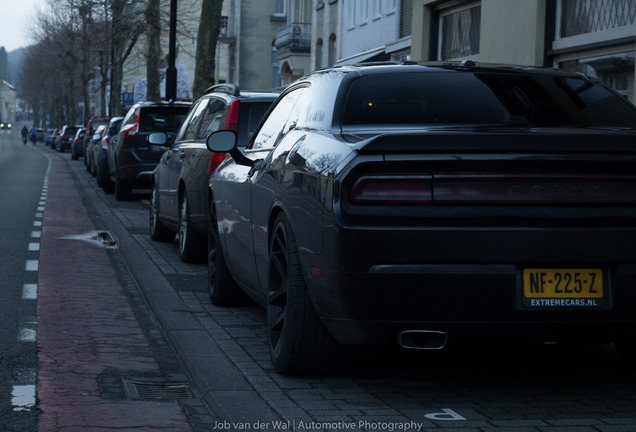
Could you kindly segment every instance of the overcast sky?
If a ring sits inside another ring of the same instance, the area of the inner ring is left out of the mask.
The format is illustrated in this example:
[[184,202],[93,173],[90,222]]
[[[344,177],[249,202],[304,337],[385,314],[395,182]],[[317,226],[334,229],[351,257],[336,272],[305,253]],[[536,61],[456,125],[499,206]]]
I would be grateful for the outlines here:
[[30,45],[32,42],[29,36],[29,22],[35,19],[37,9],[45,4],[45,0],[0,0],[0,46],[4,46],[7,52]]

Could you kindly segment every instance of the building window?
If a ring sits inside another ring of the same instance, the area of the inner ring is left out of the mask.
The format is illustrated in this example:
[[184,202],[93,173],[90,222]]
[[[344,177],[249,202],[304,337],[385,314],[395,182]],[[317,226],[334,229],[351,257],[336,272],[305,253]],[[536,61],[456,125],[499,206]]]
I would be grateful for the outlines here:
[[328,46],[328,65],[326,66],[333,66],[336,62],[336,36],[335,34],[331,34],[329,39]]
[[357,23],[362,24],[366,23],[368,20],[368,0],[356,0],[358,1],[357,12],[358,14],[357,19]]
[[371,17],[374,19],[380,18],[382,13],[381,6],[382,0],[371,0],[371,8],[370,6]]
[[633,25],[636,23],[636,0],[558,0],[558,9],[559,18],[558,22],[559,28],[558,34],[560,38],[569,37],[584,34],[615,29],[621,27]]
[[316,43],[315,52],[315,69],[317,70],[322,68],[323,66],[323,60],[322,62],[323,54],[323,41],[320,37]]
[[476,60],[480,50],[479,43],[480,35],[481,7],[480,3],[471,2],[455,7],[441,7],[437,10],[438,22],[438,60],[475,58]]
[[273,0],[273,10],[272,15],[275,16],[286,16],[286,0]]
[[355,22],[356,15],[355,17],[356,9],[356,1],[358,0],[346,0],[345,7],[345,14],[346,24],[348,29],[351,29],[355,27]]
[[229,25],[229,17],[227,16],[223,16],[222,15],[220,24],[219,37],[221,38],[225,38],[229,37],[228,27]]

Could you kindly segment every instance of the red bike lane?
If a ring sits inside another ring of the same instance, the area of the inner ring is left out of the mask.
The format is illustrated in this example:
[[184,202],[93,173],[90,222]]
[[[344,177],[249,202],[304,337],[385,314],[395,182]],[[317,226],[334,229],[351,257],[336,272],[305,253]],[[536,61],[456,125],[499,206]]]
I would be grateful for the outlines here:
[[95,230],[62,156],[42,151],[50,159],[50,170],[42,192],[46,198],[40,242],[38,277],[38,333],[37,342],[39,365],[37,392],[39,416],[39,432],[109,431],[192,431],[191,427],[180,405],[175,401],[112,400],[104,397],[99,378],[102,374],[132,373],[161,375],[160,369],[122,288],[105,249],[93,243],[72,238]]

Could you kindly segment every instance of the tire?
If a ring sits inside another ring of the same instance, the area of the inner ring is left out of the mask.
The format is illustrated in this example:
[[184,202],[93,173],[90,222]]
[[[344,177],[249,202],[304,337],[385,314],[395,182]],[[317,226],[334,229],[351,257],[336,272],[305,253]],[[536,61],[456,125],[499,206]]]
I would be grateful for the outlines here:
[[279,373],[287,375],[310,375],[330,373],[336,369],[341,356],[342,348],[323,326],[312,304],[303,275],[295,237],[289,221],[282,212],[276,217],[270,241],[267,308],[268,339],[271,359],[275,370]]
[[116,177],[114,188],[115,198],[120,201],[125,201],[130,198],[131,190],[131,185],[121,179],[116,171]]
[[213,205],[211,205],[210,212],[210,223],[208,233],[208,252],[207,256],[208,268],[208,286],[209,296],[212,304],[219,306],[235,306],[247,303],[247,297],[234,280],[227,266],[223,250],[221,245],[216,215]]
[[91,174],[95,177],[96,177],[96,181],[98,185],[98,186],[104,188],[104,184],[105,184],[104,180],[105,176],[104,173],[95,166],[94,171],[95,172]]
[[163,225],[159,219],[158,215],[157,194],[156,188],[153,187],[152,191],[150,209],[150,219],[149,223],[151,240],[161,242],[170,242],[174,240],[176,234],[168,229]]
[[180,202],[179,239],[178,248],[181,261],[193,263],[202,263],[206,261],[207,252],[206,247],[207,239],[201,237],[194,231],[190,222],[190,215],[187,194],[184,190],[182,198]]

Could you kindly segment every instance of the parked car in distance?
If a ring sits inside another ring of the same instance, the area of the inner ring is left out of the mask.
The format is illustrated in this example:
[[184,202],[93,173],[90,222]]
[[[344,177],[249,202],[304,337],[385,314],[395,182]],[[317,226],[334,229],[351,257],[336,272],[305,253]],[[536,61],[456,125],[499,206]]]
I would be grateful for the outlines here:
[[45,139],[45,132],[43,128],[36,128],[36,141],[44,141]]
[[72,160],[77,160],[80,156],[84,156],[84,140],[86,133],[86,128],[80,127],[82,128],[78,128],[72,140],[71,149],[71,156]]
[[56,144],[59,137],[60,131],[60,129],[54,129],[52,134],[51,135],[50,140],[45,140],[45,145],[47,145],[54,149],[56,148]]
[[94,146],[93,155],[95,166],[95,175],[99,186],[107,193],[113,193],[114,185],[110,178],[109,171],[107,153],[108,148],[112,145],[113,141],[117,139],[118,132],[125,117],[112,117],[103,133],[101,140]]
[[[109,117],[100,117],[96,116],[89,119],[89,120],[86,126],[87,132],[83,143],[84,147],[84,155],[88,154],[88,148],[89,143],[99,127],[102,126],[107,126],[109,121]],[[88,171],[89,170],[88,157],[85,156],[84,161]]]
[[[237,134],[240,146],[245,146],[265,113],[278,94],[261,92],[242,92],[237,86],[230,84],[220,84],[212,87],[194,104],[172,143],[171,148],[165,151],[153,173],[151,204],[150,209],[150,231],[151,239],[157,241],[171,241],[179,234],[178,251],[180,259],[185,262],[205,262],[207,251],[208,217],[209,208],[208,197],[208,181],[211,174],[224,158],[223,154],[209,152],[206,146],[206,139],[209,134],[220,129],[234,130]],[[165,133],[150,134],[150,143],[153,144],[153,137],[161,145],[165,145],[168,139]]]
[[337,366],[342,344],[395,343],[410,349],[439,349],[468,340],[559,342],[614,342],[621,353],[632,357],[636,352],[636,241],[636,211],[636,107],[612,90],[581,73],[539,68],[482,65],[469,61],[460,63],[360,65],[321,70],[296,81],[281,94],[243,152],[237,149],[235,132],[218,130],[207,139],[211,151],[232,154],[210,177],[211,204],[208,275],[211,300],[216,304],[231,303],[238,286],[265,308],[270,354],[275,371],[286,374],[323,373]]
[[114,143],[108,147],[107,155],[111,181],[115,184],[115,199],[120,200],[125,200],[129,198],[133,189],[143,189],[150,190],[152,180],[152,173],[163,153],[164,149],[160,146],[149,145],[147,138],[151,132],[163,132],[167,134],[169,143],[173,138],[176,132],[181,125],[191,106],[191,102],[141,102],[132,106],[126,115]]
[[65,152],[68,148],[70,151],[71,147],[72,141],[78,129],[84,127],[80,125],[74,126],[70,126],[66,125],[62,127],[62,128],[58,137],[57,138],[55,148],[58,152]]
[[12,123],[9,121],[1,121],[0,119],[0,128],[3,129],[11,129],[12,127]]
[[93,134],[88,140],[86,148],[85,160],[86,162],[86,170],[94,176],[96,175],[95,169],[94,156],[94,148],[101,140],[104,135],[107,125],[100,125]]
[[44,142],[45,140],[44,144],[49,147],[53,138],[53,135],[56,129],[50,128],[46,131]]

